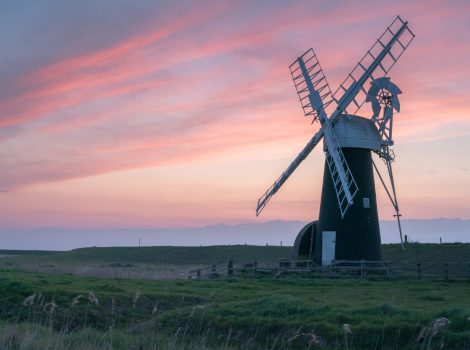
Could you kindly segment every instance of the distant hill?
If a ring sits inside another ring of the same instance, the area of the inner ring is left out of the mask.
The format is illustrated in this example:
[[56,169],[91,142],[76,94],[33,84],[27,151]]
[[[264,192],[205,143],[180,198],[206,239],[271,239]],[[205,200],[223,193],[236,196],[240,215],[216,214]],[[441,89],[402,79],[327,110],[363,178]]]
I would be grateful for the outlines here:
[[234,225],[226,225],[222,224],[197,228],[150,228],[106,229],[75,229],[49,228],[17,230],[0,229],[0,249],[20,249],[33,250],[37,249],[48,250],[68,250],[76,248],[94,246],[101,247],[120,246],[139,247],[139,237],[142,246],[199,246],[236,244],[265,245],[292,245],[296,235],[306,223],[299,221],[271,221],[263,223],[250,223]]
[[[403,220],[402,223],[403,233],[408,235],[409,239],[414,242],[431,243],[439,243],[441,237],[444,243],[459,242],[470,243],[470,220],[464,219],[452,219],[438,218],[436,219],[411,219]],[[397,222],[394,220],[380,221],[382,240],[384,243],[397,242],[399,241],[399,236],[397,226]]]
[[[234,225],[218,225],[196,228],[138,228],[116,229],[72,229],[52,228],[30,229],[0,229],[0,249],[47,250],[68,250],[81,247],[138,246],[140,241],[142,246],[198,246],[238,244],[261,245],[292,245],[298,232],[307,223],[300,221],[270,221],[258,223],[249,223]],[[470,242],[470,220],[456,219],[408,219],[402,221],[403,232],[408,235],[411,241],[426,243],[438,243],[441,236],[444,243],[449,242]],[[380,222],[383,243],[399,243],[399,236],[396,221],[388,220]]]

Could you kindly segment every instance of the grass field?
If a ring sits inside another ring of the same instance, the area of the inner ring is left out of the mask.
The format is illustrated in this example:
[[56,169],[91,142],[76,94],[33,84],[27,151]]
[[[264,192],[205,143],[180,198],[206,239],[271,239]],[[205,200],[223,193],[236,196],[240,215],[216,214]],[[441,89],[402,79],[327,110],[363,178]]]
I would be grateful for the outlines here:
[[[277,279],[267,278],[247,278],[207,280],[152,281],[83,277],[69,275],[45,274],[13,270],[1,270],[0,275],[0,344],[5,348],[18,348],[22,345],[40,344],[37,348],[156,348],[299,348],[316,347],[328,349],[345,349],[347,341],[349,349],[410,349],[421,348],[416,339],[422,328],[438,317],[446,317],[452,322],[432,339],[432,347],[443,343],[447,349],[464,349],[470,347],[470,283],[461,281],[415,280],[402,280],[394,281],[289,277]],[[349,323],[352,332],[345,340],[342,329],[344,323]],[[22,305],[27,296],[36,295],[30,305]],[[90,303],[88,296],[91,290],[99,303]]]
[[31,271],[55,273],[71,273],[75,275],[148,279],[165,279],[186,278],[190,270],[215,264],[226,264],[229,258],[239,262],[245,262],[257,260],[260,264],[276,264],[281,256],[290,256],[290,247],[265,247],[236,245],[234,246],[186,247],[150,247],[132,248],[122,247],[100,248],[85,248],[62,252],[28,252],[0,250],[0,267],[26,270]]
[[[71,273],[75,275],[145,279],[164,279],[187,278],[188,271],[216,264],[223,267],[231,258],[236,264],[257,261],[259,265],[267,265],[276,266],[280,258],[291,257],[291,247],[231,245],[233,246],[183,247],[136,247],[82,248],[64,252],[44,251],[16,251],[0,250],[0,268],[10,268],[32,271],[54,273]],[[383,245],[384,260],[394,260],[397,264],[408,265],[411,271],[416,271],[416,262],[423,262],[423,272],[440,269],[440,273],[443,274],[443,266],[430,265],[429,262],[452,262],[449,268],[451,274],[470,275],[470,244],[408,244],[404,253],[398,244]]]
[[[0,256],[13,255],[23,261],[30,262],[69,263],[74,264],[86,261],[93,263],[120,263],[135,264],[142,263],[146,264],[193,265],[207,265],[226,262],[230,259],[241,262],[256,261],[260,263],[276,263],[279,259],[291,256],[291,247],[268,246],[231,245],[226,246],[182,247],[163,246],[153,247],[96,247],[75,249],[70,251],[38,251],[0,250]],[[409,262],[424,261],[470,262],[470,244],[455,243],[447,244],[430,244],[412,243],[407,245],[403,252],[399,244],[387,244],[382,246],[384,260],[403,261]]]
[[19,255],[24,260],[35,262],[40,261],[44,261],[60,263],[74,263],[86,261],[98,263],[116,262],[132,264],[141,263],[183,265],[205,265],[223,262],[225,263],[230,259],[249,261],[257,260],[260,262],[276,262],[281,257],[289,257],[291,252],[291,247],[265,246],[233,245],[229,246],[180,247],[167,246],[147,247],[100,247],[82,248],[64,252],[16,251],[0,250],[0,255]]
[[[182,349],[218,349],[302,349],[306,348],[341,349],[470,349],[470,280],[410,279],[387,280],[378,276],[368,280],[319,278],[301,276],[220,278],[212,280],[187,280],[186,273],[190,267],[222,263],[232,259],[239,262],[255,261],[274,265],[279,258],[291,255],[288,247],[220,246],[216,247],[192,247],[92,248],[78,249],[68,252],[46,252],[0,251],[0,256],[11,255],[0,259],[0,348],[5,349],[104,349]],[[411,244],[403,254],[397,245],[384,245],[384,258],[401,262],[468,261],[470,256],[470,244]],[[451,323],[421,344],[415,341],[423,328],[439,317],[447,317]],[[128,271],[128,278],[115,278],[113,271]],[[351,334],[343,334],[343,324],[350,324]],[[88,299],[92,291],[99,302],[94,303]]]

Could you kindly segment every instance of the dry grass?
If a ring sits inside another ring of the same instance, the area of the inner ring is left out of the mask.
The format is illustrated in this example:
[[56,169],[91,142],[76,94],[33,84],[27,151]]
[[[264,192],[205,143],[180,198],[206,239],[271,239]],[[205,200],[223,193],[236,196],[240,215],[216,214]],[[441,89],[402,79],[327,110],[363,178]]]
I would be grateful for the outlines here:
[[15,263],[11,268],[34,272],[61,274],[71,274],[79,276],[114,278],[139,279],[150,280],[163,280],[188,279],[188,271],[200,268],[200,266],[194,265],[184,265],[180,266],[168,265],[153,265],[147,264],[125,265],[109,265],[87,264],[67,265]]

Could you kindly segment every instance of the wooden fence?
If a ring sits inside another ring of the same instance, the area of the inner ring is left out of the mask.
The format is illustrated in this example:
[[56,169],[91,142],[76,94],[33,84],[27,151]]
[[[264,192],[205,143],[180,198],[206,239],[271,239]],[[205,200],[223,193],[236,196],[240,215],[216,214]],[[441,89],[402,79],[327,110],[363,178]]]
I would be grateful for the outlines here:
[[382,276],[386,278],[413,278],[470,279],[470,263],[434,262],[408,262],[408,263],[388,261],[372,261],[360,260],[356,261],[344,260],[334,260],[329,266],[318,266],[311,260],[303,260],[281,259],[277,266],[262,264],[258,264],[256,261],[237,263],[230,261],[226,264],[214,265],[189,271],[188,278],[198,279],[240,275],[271,275],[276,278],[281,275],[296,274],[304,274],[313,276],[334,277],[338,278],[343,277],[364,278],[372,276]]

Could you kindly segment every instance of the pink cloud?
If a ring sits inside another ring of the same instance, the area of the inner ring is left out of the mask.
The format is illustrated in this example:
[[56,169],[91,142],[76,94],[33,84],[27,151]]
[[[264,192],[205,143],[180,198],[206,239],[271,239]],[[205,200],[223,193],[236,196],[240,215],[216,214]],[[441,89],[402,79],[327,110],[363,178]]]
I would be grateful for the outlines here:
[[[17,188],[136,169],[197,163],[215,159],[230,158],[233,153],[245,154],[249,158],[253,152],[264,152],[263,160],[290,156],[295,150],[291,143],[306,143],[315,130],[302,115],[287,67],[296,56],[313,44],[334,90],[392,18],[399,8],[418,36],[392,73],[392,78],[403,90],[401,113],[396,116],[395,135],[400,142],[421,141],[467,134],[469,108],[466,103],[469,75],[467,67],[468,45],[456,36],[462,33],[463,21],[458,9],[438,2],[414,3],[394,3],[344,4],[340,6],[299,3],[265,11],[249,21],[242,17],[249,4],[218,3],[216,8],[206,5],[168,23],[150,23],[144,33],[120,40],[119,44],[54,62],[14,81],[17,94],[8,100],[0,98],[0,126],[5,132],[0,156],[2,165],[2,180],[8,188]],[[284,197],[282,201],[294,201],[287,217],[293,218],[305,203]],[[226,24],[218,30],[211,25],[218,20]],[[244,214],[230,212],[227,208],[226,217]],[[273,169],[272,181],[279,175],[278,169]],[[282,210],[273,211],[273,218]]]

